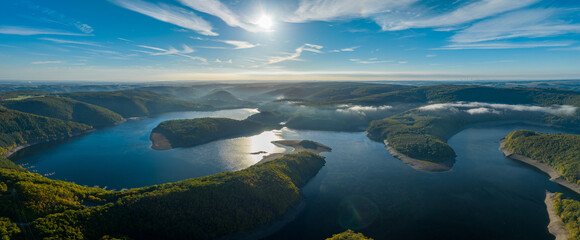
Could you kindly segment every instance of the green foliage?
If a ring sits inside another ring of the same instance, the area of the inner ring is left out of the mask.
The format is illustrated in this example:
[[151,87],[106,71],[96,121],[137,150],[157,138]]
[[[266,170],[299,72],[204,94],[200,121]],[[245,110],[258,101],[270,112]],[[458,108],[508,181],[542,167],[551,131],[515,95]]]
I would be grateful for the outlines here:
[[118,113],[124,117],[137,117],[169,112],[198,110],[207,109],[208,106],[180,100],[167,96],[147,91],[137,90],[126,90],[122,91],[100,92],[80,92],[61,94],[61,96],[68,97],[80,101],[92,104],[106,108]]
[[18,145],[29,143],[33,143],[41,141],[45,141],[52,138],[57,138],[64,137],[69,135],[86,131],[91,129],[91,127],[83,124],[65,121],[16,111],[0,107],[0,154],[4,154],[9,150]]
[[326,240],[374,240],[371,238],[366,237],[361,233],[356,233],[349,229],[349,230],[346,231],[338,234],[334,234],[331,238],[327,238]]
[[573,239],[580,240],[580,202],[572,199],[567,199],[563,198],[563,194],[558,192],[554,198],[554,206],[556,214],[559,215],[562,220],[566,226],[570,234],[569,239]]
[[0,217],[0,238],[3,240],[9,240],[17,238],[17,237],[21,232],[20,228],[8,218],[4,217]]
[[190,179],[183,181],[111,193],[118,201],[89,209],[69,210],[54,214],[35,220],[32,225],[38,235],[44,238],[51,237],[57,239],[94,239],[110,234],[118,234],[140,239],[144,238],[155,239],[187,239],[194,235],[196,239],[211,239],[241,231],[248,230],[267,223],[282,215],[300,199],[299,187],[303,185],[318,172],[325,162],[323,157],[312,153],[303,152],[284,156],[276,160],[234,172],[227,172],[200,178]]
[[580,184],[580,135],[554,134],[544,134],[536,132],[524,130],[516,130],[506,136],[505,148],[513,152],[531,158],[548,165],[553,168],[568,181],[573,183]]
[[216,140],[239,135],[257,133],[267,129],[267,126],[258,122],[249,120],[236,120],[225,118],[199,118],[195,119],[175,120],[164,121],[155,128],[153,129],[152,133],[159,133],[164,135],[169,141],[173,147],[187,147],[202,144]]
[[97,127],[110,126],[123,120],[123,119],[120,115],[102,107],[97,106],[68,98],[49,96],[42,97],[35,97],[18,100],[2,101],[0,104],[8,108],[28,113],[69,121],[81,123]]

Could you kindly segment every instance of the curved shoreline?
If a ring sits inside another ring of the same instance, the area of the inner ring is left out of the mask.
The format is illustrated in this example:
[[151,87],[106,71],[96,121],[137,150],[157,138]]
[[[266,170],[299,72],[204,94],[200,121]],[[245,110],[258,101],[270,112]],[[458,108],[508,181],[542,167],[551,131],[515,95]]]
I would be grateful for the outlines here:
[[383,140],[386,148],[392,156],[400,160],[409,166],[416,170],[424,172],[441,172],[450,171],[451,167],[448,166],[443,163],[436,163],[412,158],[406,155],[399,152],[391,146],[389,144],[387,140]]
[[91,133],[97,130],[93,128],[85,131],[73,133],[71,133],[58,137],[48,138],[36,141],[29,143],[18,145],[12,148],[7,152],[1,156],[0,157],[8,158],[17,152],[23,149],[34,145],[65,139]]
[[546,206],[550,221],[547,227],[550,233],[555,236],[555,240],[566,240],[570,238],[570,234],[565,225],[562,221],[560,217],[556,213],[554,207],[554,198],[555,194],[548,191],[546,191],[546,195],[544,203],[546,204]]
[[170,142],[169,141],[163,134],[159,133],[152,132],[150,135],[150,139],[152,143],[151,148],[155,150],[169,150],[173,148]]
[[505,138],[501,138],[499,150],[508,158],[522,162],[532,166],[549,175],[550,176],[550,180],[563,186],[579,194],[580,194],[580,186],[576,184],[572,183],[568,181],[563,177],[553,168],[548,165],[522,155],[517,154],[512,152],[505,148]]
[[271,161],[281,157],[288,154],[297,153],[306,151],[311,152],[316,154],[320,154],[322,152],[329,152],[333,150],[329,147],[325,145],[315,142],[317,146],[317,149],[305,148],[301,145],[299,144],[304,140],[279,140],[277,141],[270,142],[276,145],[281,145],[293,148],[293,149],[294,150],[281,153],[275,153],[265,156],[257,163],[255,164],[259,164]]

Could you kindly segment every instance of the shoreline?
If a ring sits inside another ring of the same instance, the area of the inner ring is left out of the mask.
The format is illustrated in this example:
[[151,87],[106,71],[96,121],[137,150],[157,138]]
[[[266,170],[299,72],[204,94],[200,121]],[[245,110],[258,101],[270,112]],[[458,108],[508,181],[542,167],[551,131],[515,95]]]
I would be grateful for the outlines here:
[[384,143],[387,150],[394,157],[400,160],[404,163],[416,170],[424,172],[443,172],[450,171],[451,167],[448,166],[443,163],[436,163],[412,158],[406,155],[399,152],[391,146],[389,144],[387,140],[384,140]]
[[7,152],[0,157],[7,158],[8,158],[17,152],[23,149],[34,145],[65,139],[91,133],[97,130],[93,128],[82,132],[72,133],[64,135],[60,137],[56,137],[44,139],[36,141],[29,143],[18,145],[12,148]]
[[273,153],[269,155],[265,156],[258,162],[255,164],[260,164],[268,162],[289,154],[297,153],[306,151],[311,152],[317,154],[324,152],[329,152],[333,150],[330,147],[316,142],[317,148],[315,149],[310,148],[306,148],[299,144],[304,140],[279,140],[277,141],[270,142],[276,145],[280,145],[293,148],[293,151],[288,151],[281,153]]
[[565,240],[569,239],[570,234],[565,225],[562,221],[560,217],[556,213],[553,205],[554,203],[554,198],[555,194],[548,191],[546,191],[546,196],[544,201],[549,217],[550,221],[547,227],[549,232],[554,236],[555,236],[555,240]]
[[579,194],[580,194],[580,186],[576,184],[569,182],[564,178],[553,168],[548,165],[522,155],[517,154],[512,152],[505,148],[505,138],[501,138],[499,150],[508,158],[522,162],[532,166],[549,175],[550,177],[550,181],[554,182],[571,190]]
[[173,149],[173,148],[171,144],[167,138],[162,134],[160,133],[156,133],[152,132],[150,135],[150,139],[152,143],[153,144],[149,147],[152,149],[160,151],[165,150],[169,150]]

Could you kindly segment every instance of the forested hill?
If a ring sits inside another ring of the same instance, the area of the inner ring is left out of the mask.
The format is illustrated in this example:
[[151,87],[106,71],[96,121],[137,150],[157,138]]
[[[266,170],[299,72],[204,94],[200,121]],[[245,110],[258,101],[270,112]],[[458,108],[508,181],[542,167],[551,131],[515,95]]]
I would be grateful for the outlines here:
[[50,96],[39,96],[27,98],[0,101],[0,104],[8,108],[28,113],[70,121],[86,124],[95,127],[100,127],[111,126],[123,120],[122,116],[105,108],[64,97]]
[[60,94],[60,96],[68,97],[77,100],[106,108],[121,115],[126,118],[131,117],[139,117],[168,112],[185,111],[202,110],[209,109],[210,106],[195,103],[176,99],[176,98],[147,91],[137,90],[126,90],[122,91],[102,92],[80,92]]
[[[13,239],[21,239],[23,235],[37,239],[100,239],[104,236],[122,237],[126,236],[136,239],[192,239],[212,239],[234,233],[249,230],[274,221],[285,213],[301,199],[300,188],[316,175],[325,163],[324,157],[308,152],[289,154],[267,163],[256,165],[240,171],[223,173],[171,183],[117,192],[107,191],[101,189],[84,187],[71,183],[48,179],[37,174],[31,173],[0,157],[0,224],[6,228],[0,228],[0,232],[12,235]],[[23,231],[19,232],[12,222],[21,222]]]
[[266,129],[267,125],[254,121],[248,120],[236,120],[225,118],[198,118],[196,119],[189,119],[164,121],[154,128],[151,134],[151,138],[154,146],[159,145],[155,134],[160,134],[169,141],[170,146],[166,147],[158,147],[154,149],[163,150],[178,147],[187,147],[199,145],[220,139],[245,134],[257,133]]
[[505,137],[505,148],[514,153],[522,155],[548,165],[555,169],[562,176],[568,181],[576,184],[580,184],[580,135],[558,134],[553,134],[541,133],[525,130],[516,130]]
[[4,154],[11,149],[19,145],[41,141],[45,141],[54,138],[68,137],[69,135],[84,132],[93,128],[92,127],[84,124],[67,121],[30,114],[4,108],[0,106],[0,155]]

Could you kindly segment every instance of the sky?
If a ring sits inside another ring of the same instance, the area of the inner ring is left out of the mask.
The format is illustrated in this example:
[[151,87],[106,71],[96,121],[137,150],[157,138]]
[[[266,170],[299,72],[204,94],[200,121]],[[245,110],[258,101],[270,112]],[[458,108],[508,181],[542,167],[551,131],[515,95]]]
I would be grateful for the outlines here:
[[11,0],[0,1],[0,80],[129,81],[232,80],[457,80],[527,80],[580,79],[580,1],[575,0],[277,0]]

